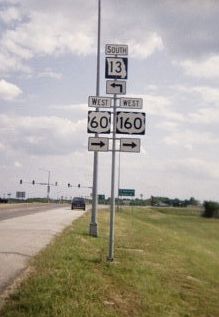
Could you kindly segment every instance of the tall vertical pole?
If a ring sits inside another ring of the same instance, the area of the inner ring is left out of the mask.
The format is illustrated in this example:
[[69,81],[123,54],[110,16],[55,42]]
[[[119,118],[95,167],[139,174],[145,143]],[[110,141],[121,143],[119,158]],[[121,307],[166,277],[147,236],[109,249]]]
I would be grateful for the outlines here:
[[[92,209],[91,214],[90,231],[89,231],[91,236],[97,237],[98,236],[97,215],[98,195],[98,152],[96,151],[94,152],[93,169],[93,180],[92,201]],[[101,0],[98,0],[98,29],[97,50],[97,66],[96,87],[96,96],[99,96],[100,84],[100,45],[101,25]],[[98,134],[96,132],[95,137],[98,137]],[[99,111],[97,107],[95,111]]]
[[109,246],[109,253],[108,258],[109,262],[114,260],[114,230],[115,210],[115,174],[116,154],[116,94],[114,94],[113,116],[113,127],[112,146],[112,162],[111,181],[111,199],[110,218],[110,227]]
[[119,159],[118,174],[118,199],[117,208],[119,212],[120,204],[120,195],[119,191],[120,187],[120,175],[121,161],[121,152],[119,152]]
[[48,171],[48,178],[47,191],[47,198],[49,204],[50,199],[49,195],[50,197],[50,171]]

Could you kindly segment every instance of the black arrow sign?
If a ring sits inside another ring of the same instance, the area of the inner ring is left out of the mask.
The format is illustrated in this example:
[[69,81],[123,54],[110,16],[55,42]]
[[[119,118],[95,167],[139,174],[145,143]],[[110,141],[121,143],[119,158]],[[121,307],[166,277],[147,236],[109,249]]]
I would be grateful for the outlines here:
[[132,147],[133,148],[137,146],[137,144],[133,142],[131,143],[125,143],[127,144],[123,143],[124,148],[125,147]]
[[91,145],[96,146],[100,146],[100,148],[104,146],[105,144],[105,143],[101,141],[99,142],[95,142],[91,143]]
[[113,83],[110,85],[114,88],[118,87],[121,89],[119,90],[121,94],[122,90],[122,86],[123,88],[122,84]]

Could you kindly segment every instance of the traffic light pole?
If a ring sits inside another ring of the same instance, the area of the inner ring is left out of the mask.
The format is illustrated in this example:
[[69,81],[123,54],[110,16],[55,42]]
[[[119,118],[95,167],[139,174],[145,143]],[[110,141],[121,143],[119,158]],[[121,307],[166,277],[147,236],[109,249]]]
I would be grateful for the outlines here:
[[[96,237],[98,236],[97,215],[98,195],[98,151],[94,151],[93,172],[93,183],[92,198],[92,202],[91,219],[89,231],[90,235]],[[96,96],[99,96],[100,78],[100,44],[101,24],[101,0],[98,0],[98,30],[97,51],[97,67],[96,88]],[[95,137],[98,137],[98,134],[96,132]],[[98,111],[98,108],[95,110]]]

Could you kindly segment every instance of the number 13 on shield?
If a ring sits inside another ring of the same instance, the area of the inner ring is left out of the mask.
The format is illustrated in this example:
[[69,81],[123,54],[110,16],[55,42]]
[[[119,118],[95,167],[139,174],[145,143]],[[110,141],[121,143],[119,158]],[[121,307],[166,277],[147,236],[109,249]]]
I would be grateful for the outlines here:
[[106,57],[105,70],[105,78],[118,79],[127,79],[128,77],[128,58],[122,57],[123,58],[111,57]]

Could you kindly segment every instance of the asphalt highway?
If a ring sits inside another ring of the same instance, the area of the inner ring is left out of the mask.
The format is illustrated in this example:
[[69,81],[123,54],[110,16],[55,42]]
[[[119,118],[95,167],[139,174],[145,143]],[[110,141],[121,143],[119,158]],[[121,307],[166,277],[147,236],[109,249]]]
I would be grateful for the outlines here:
[[51,209],[59,208],[63,206],[67,206],[68,205],[52,204],[54,203],[48,204],[42,204],[38,203],[34,204],[28,203],[22,203],[20,204],[4,204],[0,205],[0,221],[11,218],[24,216],[27,215],[36,213],[44,211]]

